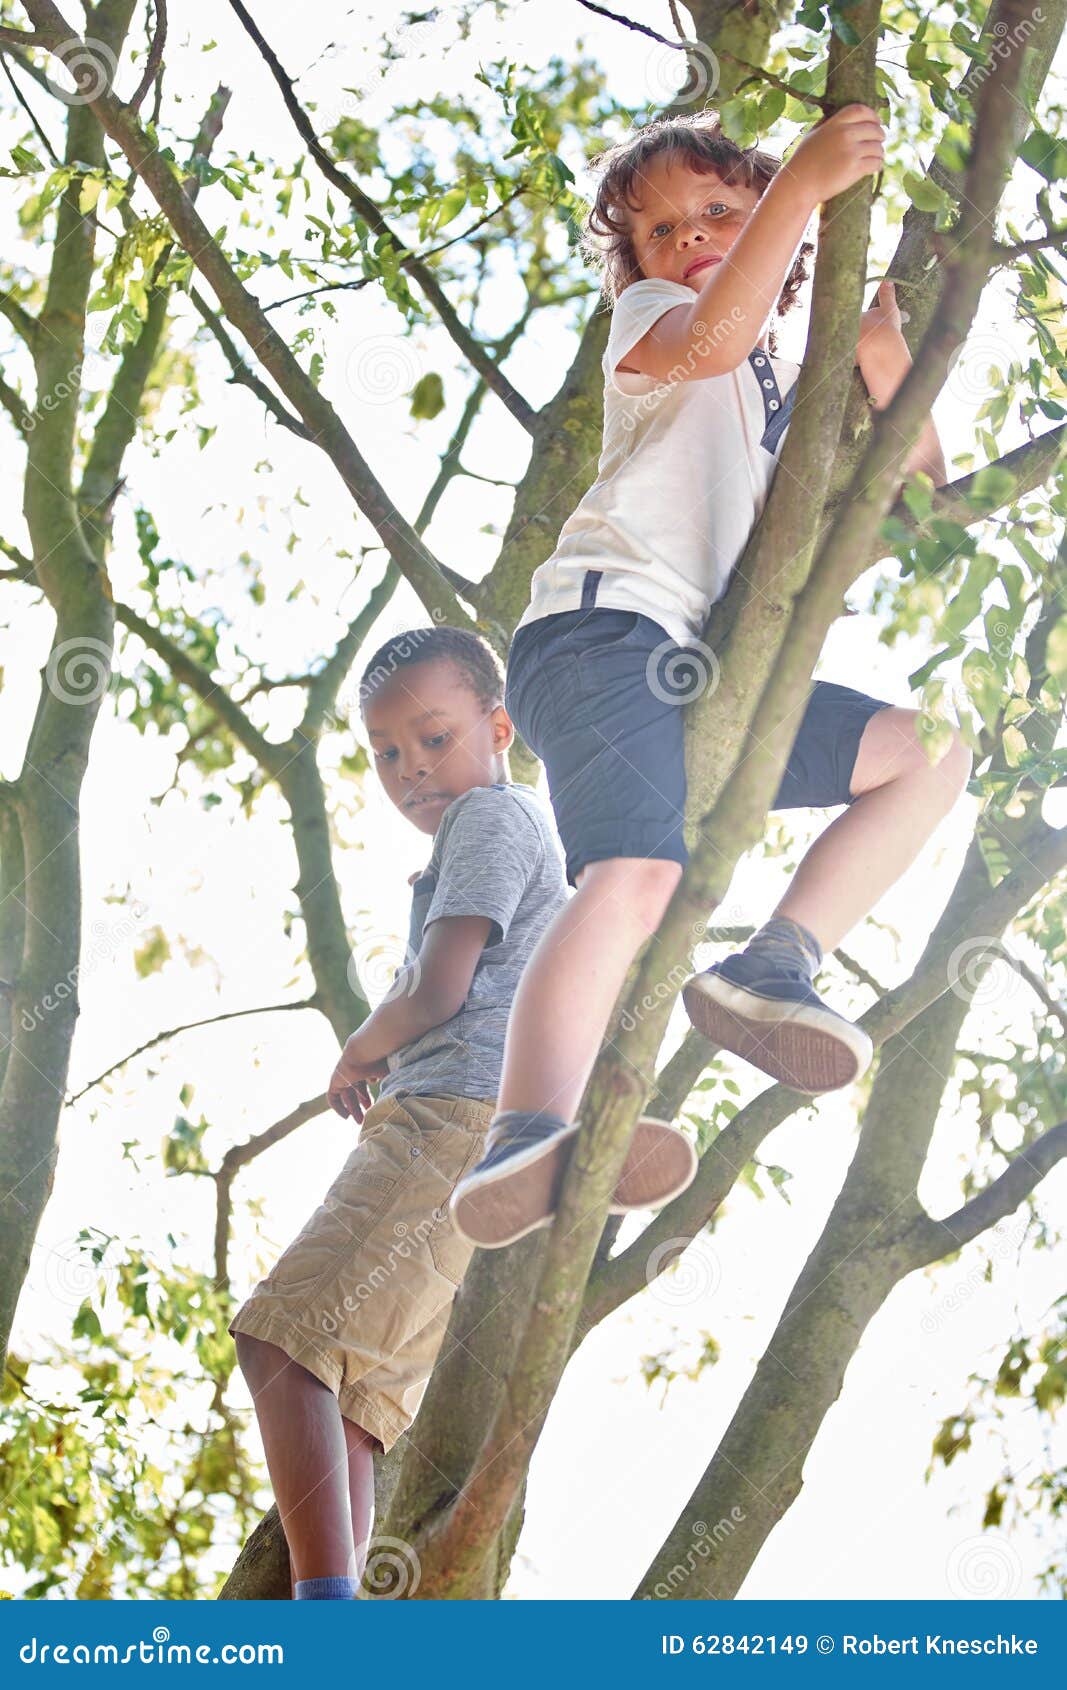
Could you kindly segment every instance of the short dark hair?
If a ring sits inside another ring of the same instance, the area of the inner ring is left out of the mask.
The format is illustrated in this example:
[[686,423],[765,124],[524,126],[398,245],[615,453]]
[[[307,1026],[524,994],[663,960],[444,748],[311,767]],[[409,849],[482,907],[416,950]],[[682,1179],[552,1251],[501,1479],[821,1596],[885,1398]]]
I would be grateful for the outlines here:
[[[722,181],[754,189],[761,196],[781,167],[780,159],[756,146],[741,148],[723,133],[717,112],[709,108],[691,114],[658,118],[592,159],[591,168],[599,179],[594,197],[581,227],[580,248],[601,275],[602,296],[612,306],[626,287],[643,278],[626,213],[637,208],[636,194],[647,165],[661,153],[701,173],[718,175]],[[779,317],[792,306],[808,273],[805,259],[815,251],[811,241],[802,242],[776,305]]]
[[359,689],[360,709],[365,709],[368,699],[400,669],[436,660],[450,660],[458,667],[465,683],[488,712],[503,703],[504,675],[496,655],[482,638],[466,630],[445,626],[412,629],[393,636],[376,651],[364,670]]

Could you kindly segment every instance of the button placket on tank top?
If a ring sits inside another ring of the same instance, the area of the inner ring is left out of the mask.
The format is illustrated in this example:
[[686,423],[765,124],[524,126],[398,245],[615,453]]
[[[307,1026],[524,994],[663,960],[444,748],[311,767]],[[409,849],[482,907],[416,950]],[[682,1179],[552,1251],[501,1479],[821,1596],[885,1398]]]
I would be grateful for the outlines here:
[[793,389],[783,402],[769,354],[756,347],[749,355],[749,362],[759,383],[763,401],[765,425],[761,444],[773,454],[781,437],[792,406]]

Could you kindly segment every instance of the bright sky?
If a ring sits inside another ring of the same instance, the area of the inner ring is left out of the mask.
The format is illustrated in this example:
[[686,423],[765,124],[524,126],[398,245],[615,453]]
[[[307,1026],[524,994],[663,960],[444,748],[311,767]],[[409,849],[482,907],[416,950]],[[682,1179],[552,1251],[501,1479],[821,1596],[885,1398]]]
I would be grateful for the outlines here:
[[[845,1173],[856,1139],[850,1097],[836,1095],[777,1129],[761,1154],[792,1171],[791,1204],[738,1191],[713,1237],[695,1243],[676,1274],[595,1331],[570,1367],[538,1450],[509,1594],[527,1597],[626,1597],[685,1501],[731,1417]],[[806,1489],[755,1563],[743,1597],[1030,1597],[1050,1547],[1024,1535],[979,1534],[983,1494],[1000,1470],[1000,1447],[979,1435],[975,1453],[923,1484],[932,1438],[941,1420],[966,1402],[968,1374],[1016,1330],[1033,1330],[1063,1287],[1050,1252],[1018,1256],[1019,1221],[1004,1223],[991,1243],[997,1271],[987,1285],[975,1246],[945,1270],[906,1281],[871,1326],[806,1466]],[[300,997],[309,978],[282,926],[297,874],[281,802],[268,791],[248,821],[230,797],[212,808],[169,787],[182,736],[141,738],[109,709],[101,716],[83,800],[86,948],[71,1090],[163,1028],[228,1010]],[[153,511],[165,555],[187,562],[200,579],[181,590],[193,610],[217,609],[273,674],[292,673],[327,650],[383,565],[375,551],[358,586],[339,552],[374,543],[325,459],[264,422],[256,400],[225,382],[209,351],[199,359],[206,411],[220,426],[204,451],[185,427],[156,460],[138,445],[127,460],[131,501],[121,510],[113,569],[116,597],[134,598],[140,569],[133,541],[133,500]],[[212,1192],[205,1181],[163,1178],[157,1150],[178,1111],[182,1083],[196,1086],[190,1115],[209,1117],[209,1160],[325,1086],[334,1057],[332,1034],[315,1013],[269,1015],[178,1037],[65,1114],[56,1187],[42,1224],[15,1340],[22,1354],[47,1337],[62,1339],[88,1286],[73,1241],[89,1225],[165,1256],[167,1232],[180,1239],[180,1260],[209,1264]],[[580,38],[622,100],[659,103],[670,93],[664,52],[566,3],[478,12],[469,40],[457,45],[450,8],[405,52],[401,71],[379,82],[379,37],[369,14],[329,1],[300,15],[273,0],[256,17],[300,83],[322,127],[357,86],[367,122],[380,121],[396,98],[472,88],[475,68],[504,55],[537,65],[550,50],[572,60]],[[400,341],[398,313],[372,287],[338,298],[323,384],[384,484],[410,517],[431,481],[466,385],[445,334],[432,325]],[[362,802],[332,781],[339,802],[337,867],[352,932],[387,960],[371,976],[383,987],[403,949],[411,873],[428,850],[370,782]],[[234,89],[224,134],[230,145],[287,164],[298,152],[275,90],[224,7],[196,0],[172,26],[171,87],[182,86],[187,130],[220,76]],[[242,1174],[238,1198],[262,1203],[260,1230],[240,1212],[232,1258],[239,1295],[291,1239],[350,1151],[352,1128],[329,1114],[305,1127]],[[910,872],[846,944],[888,986],[907,976],[953,883],[972,823],[973,800],[963,799]],[[865,578],[851,596],[858,613],[832,629],[819,673],[902,703],[925,645],[880,646]],[[1,632],[0,775],[16,774],[51,633],[50,615],[21,610]],[[426,538],[438,555],[473,576],[490,566],[508,508],[507,489],[454,481]],[[936,413],[949,458],[971,449],[976,384],[1019,343],[1003,294],[991,299]],[[539,315],[507,368],[534,405],[555,391],[573,353],[573,317]],[[976,1133],[949,1093],[922,1192],[934,1214],[954,1208]],[[529,441],[498,403],[487,402],[463,459],[482,475],[515,480],[523,471]],[[964,1030],[971,1046],[1029,1026],[1033,1004],[1015,976],[999,974]],[[720,921],[765,920],[785,882],[785,860],[741,864]],[[672,1347],[691,1359],[704,1331],[721,1344],[722,1360],[698,1380],[647,1391],[639,1359]],[[503,252],[476,326],[493,334],[511,322],[520,290]],[[444,372],[449,409],[432,424],[411,422],[405,393],[425,370]],[[18,454],[5,452],[0,473],[5,535],[22,542]],[[156,925],[168,935],[173,961],[142,983],[131,954]],[[1040,1472],[1042,1430],[1032,1417],[1011,1427],[1015,1471]],[[249,625],[246,576],[232,561],[249,551],[267,586],[266,612]],[[376,629],[376,640],[427,618],[405,588]],[[831,1001],[858,1013],[871,999],[835,969]],[[1067,1169],[1044,1183],[1042,1210],[1062,1214]],[[219,187],[204,194],[209,224],[233,215],[234,204]],[[390,158],[403,158],[418,128],[406,121],[386,141]],[[783,355],[800,357],[804,328],[798,312],[782,336]],[[645,2],[629,13],[662,28],[666,9]],[[735,1074],[748,1097],[764,1080],[738,1062]],[[270,730],[282,734],[292,720],[281,700]],[[276,318],[293,335],[301,323],[292,307]],[[169,395],[165,415],[179,424],[181,395]],[[301,577],[317,594],[287,602]],[[106,899],[126,892],[143,914]],[[121,1146],[142,1145],[136,1171]]]

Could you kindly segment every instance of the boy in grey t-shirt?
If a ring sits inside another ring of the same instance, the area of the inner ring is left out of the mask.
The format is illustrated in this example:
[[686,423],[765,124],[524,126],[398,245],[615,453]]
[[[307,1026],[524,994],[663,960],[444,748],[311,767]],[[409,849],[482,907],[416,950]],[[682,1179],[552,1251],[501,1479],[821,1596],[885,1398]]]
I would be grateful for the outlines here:
[[[508,1014],[519,977],[546,926],[566,900],[566,883],[555,834],[530,788],[508,781],[507,754],[515,733],[503,704],[503,676],[494,654],[478,637],[461,630],[440,627],[401,634],[379,649],[362,678],[361,705],[377,771],[389,798],[433,843],[428,866],[414,879],[409,954],[385,998],[349,1038],[329,1084],[328,1100],[336,1112],[362,1126],[359,1141],[317,1211],[230,1322],[239,1362],[252,1393],[299,1599],[349,1598],[355,1594],[370,1536],[373,1507],[373,1450],[387,1450],[410,1425],[421,1401],[473,1246],[453,1227],[448,1204],[459,1180],[483,1155],[502,1065]],[[656,1207],[688,1183],[697,1164],[689,1142],[665,1122],[641,1122],[614,1196],[614,1211]]]

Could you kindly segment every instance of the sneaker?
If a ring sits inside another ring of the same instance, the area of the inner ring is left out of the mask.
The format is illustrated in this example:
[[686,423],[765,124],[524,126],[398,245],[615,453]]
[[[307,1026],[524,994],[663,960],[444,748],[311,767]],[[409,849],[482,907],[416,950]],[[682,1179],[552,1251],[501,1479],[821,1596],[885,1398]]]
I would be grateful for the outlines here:
[[808,1094],[845,1088],[865,1072],[873,1058],[873,1045],[865,1032],[822,1002],[804,971],[737,953],[690,979],[682,990],[683,1002],[692,1023],[711,1042],[742,1057],[783,1084]]
[[[451,1216],[457,1231],[468,1241],[483,1248],[502,1247],[553,1221],[560,1187],[579,1124],[556,1129],[550,1122],[534,1120],[514,1124],[491,1136],[481,1162],[457,1186],[451,1201]],[[687,1187],[697,1171],[697,1157],[692,1143],[671,1124],[653,1117],[642,1117],[637,1125],[608,1210],[612,1215],[660,1207]]]

